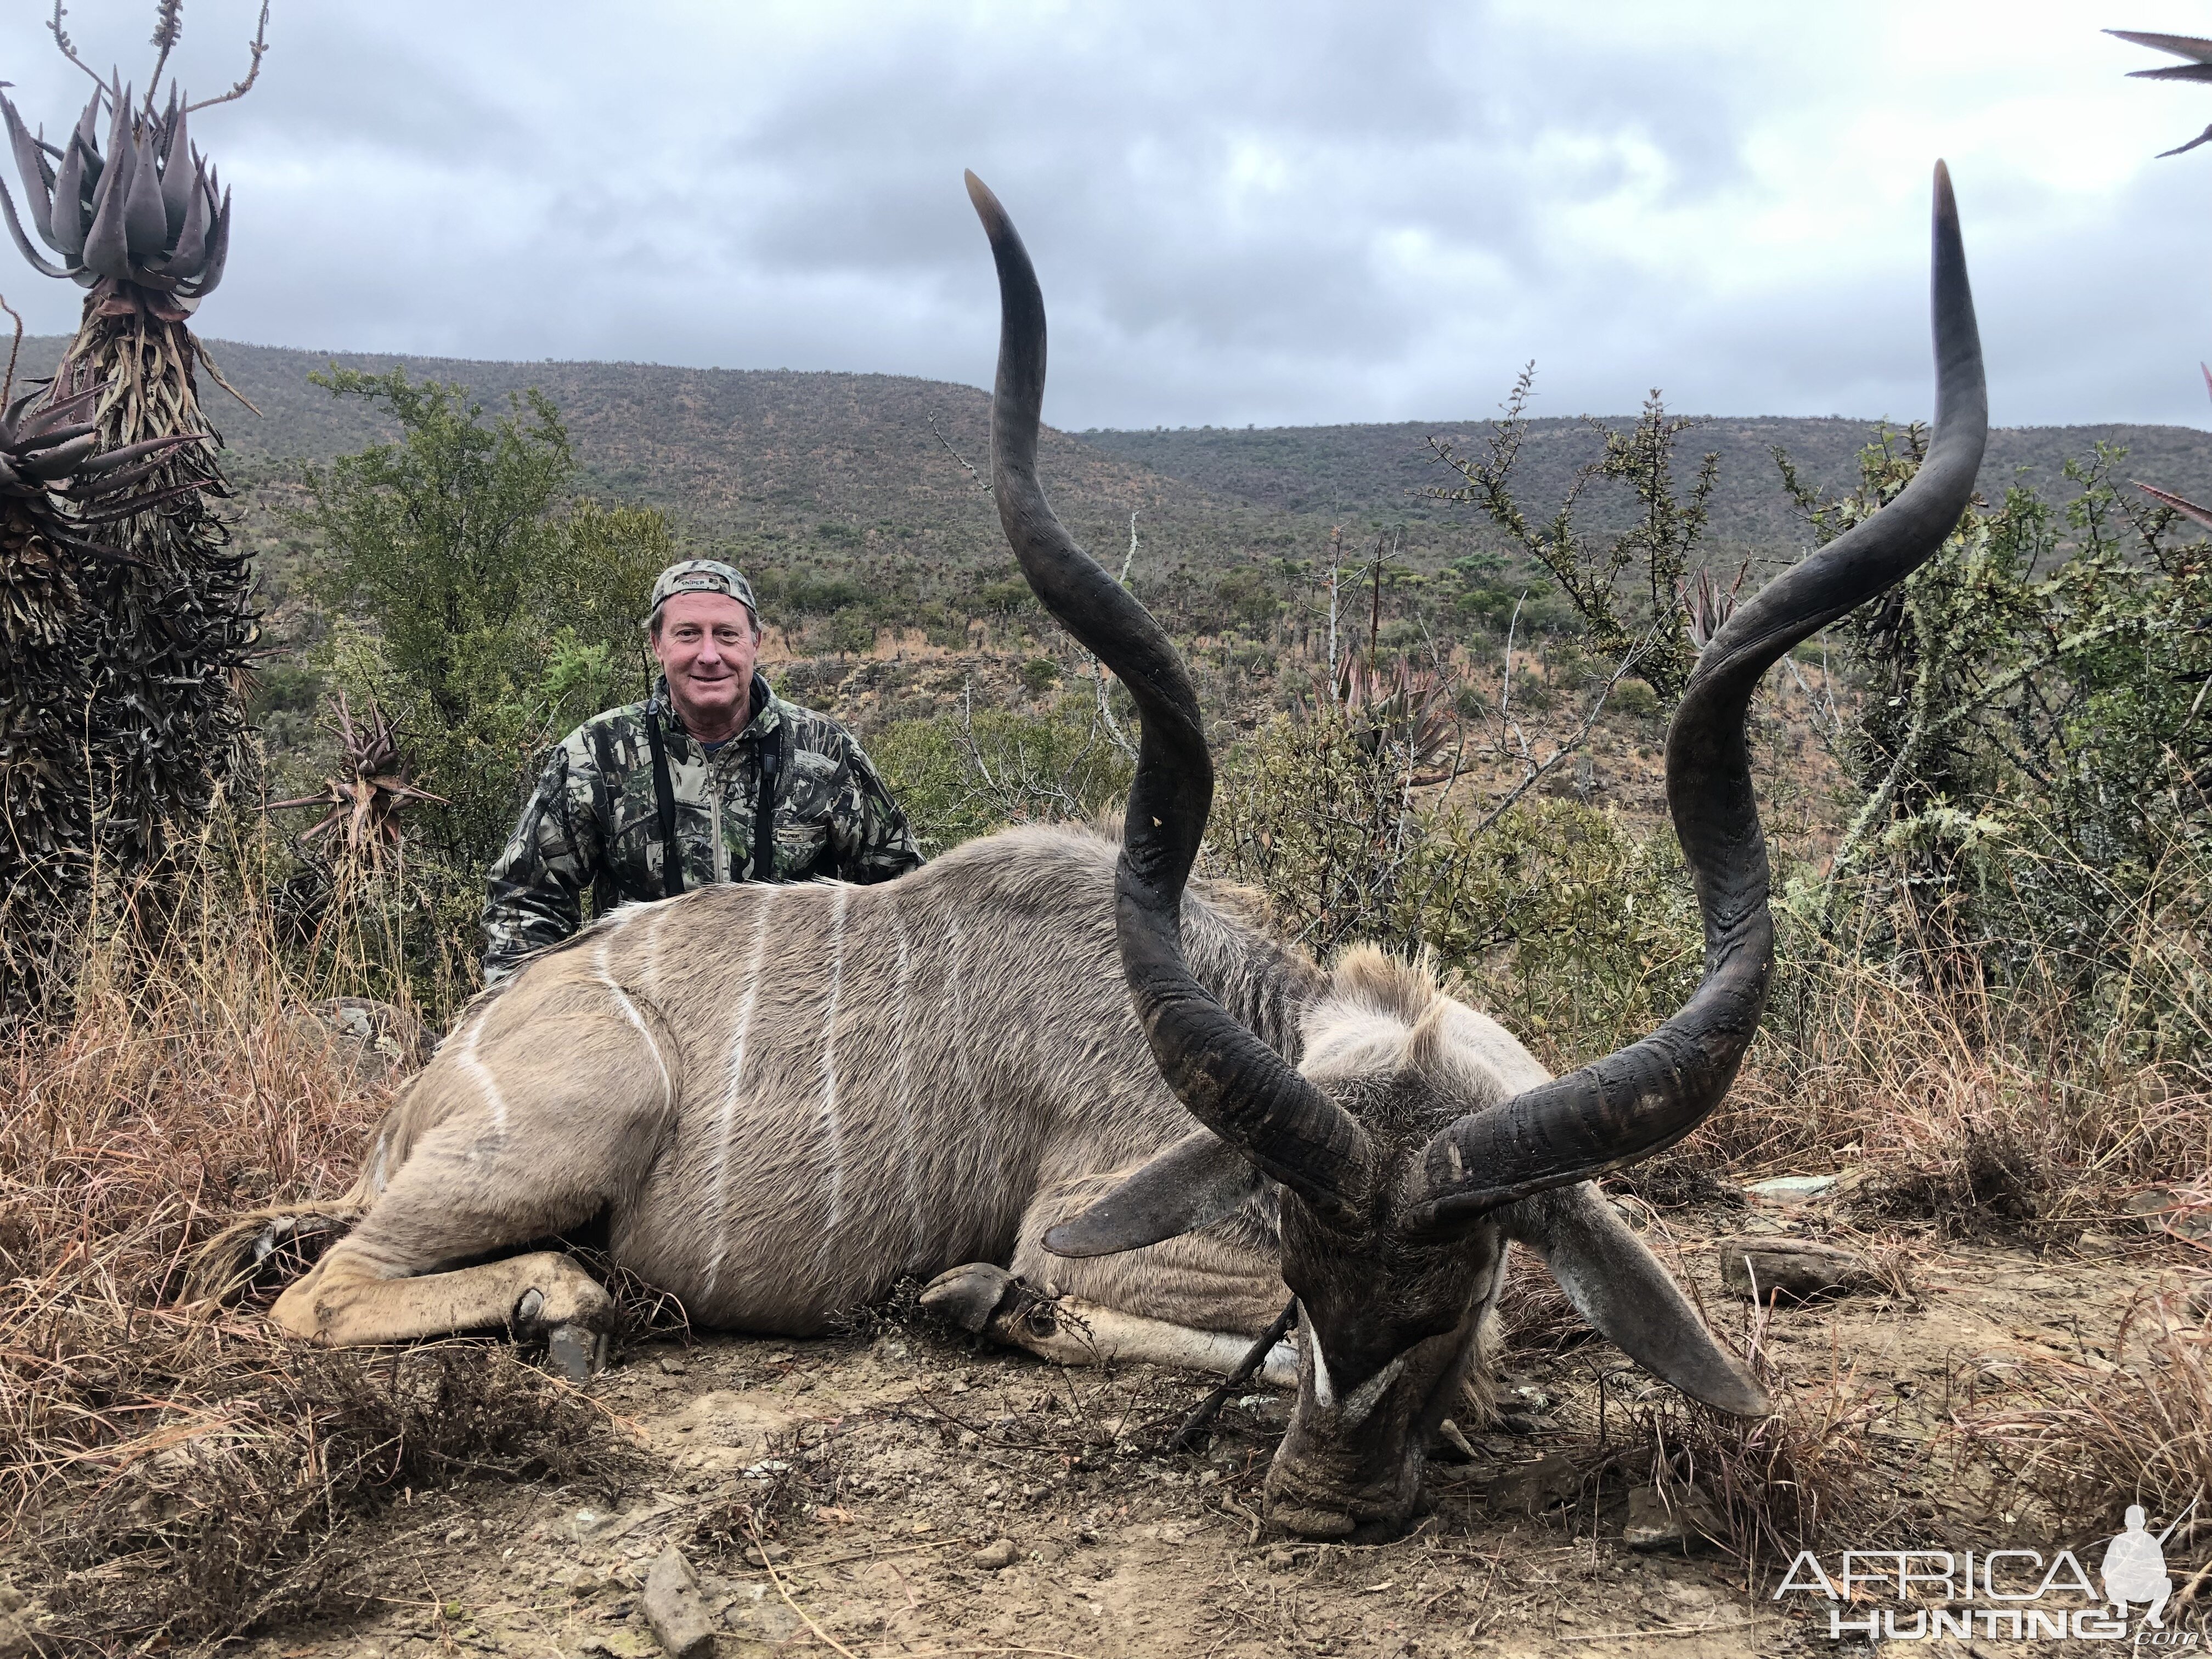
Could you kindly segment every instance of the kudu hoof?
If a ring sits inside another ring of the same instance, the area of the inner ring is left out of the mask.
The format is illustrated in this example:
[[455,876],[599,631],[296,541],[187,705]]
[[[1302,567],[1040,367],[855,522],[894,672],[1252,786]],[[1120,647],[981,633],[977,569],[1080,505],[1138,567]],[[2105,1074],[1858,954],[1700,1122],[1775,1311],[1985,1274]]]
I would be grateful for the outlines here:
[[973,1334],[982,1334],[1002,1308],[1022,1294],[1021,1280],[1007,1271],[991,1263],[976,1262],[951,1269],[934,1279],[920,1292],[920,1304],[949,1318]]
[[[606,1368],[611,1345],[608,1333],[571,1320],[554,1326],[546,1334],[546,1366],[573,1382],[583,1382]],[[514,1307],[512,1323],[518,1333],[529,1333],[539,1327],[545,1312],[547,1297],[534,1287],[524,1292]]]
[[582,1383],[605,1368],[609,1346],[608,1334],[578,1325],[565,1325],[555,1328],[548,1336],[547,1366],[574,1383]]

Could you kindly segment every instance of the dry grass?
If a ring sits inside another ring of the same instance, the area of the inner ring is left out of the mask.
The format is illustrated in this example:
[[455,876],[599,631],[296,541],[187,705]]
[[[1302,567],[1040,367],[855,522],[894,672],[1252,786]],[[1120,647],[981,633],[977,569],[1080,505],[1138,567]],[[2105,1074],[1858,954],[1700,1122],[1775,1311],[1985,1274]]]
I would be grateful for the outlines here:
[[189,1250],[240,1210],[337,1194],[385,1100],[375,1063],[296,1010],[346,985],[304,977],[279,954],[270,907],[210,872],[150,943],[106,942],[93,953],[66,1025],[15,1031],[0,1044],[0,1563],[41,1595],[48,1634],[63,1647],[89,1653],[208,1643],[344,1599],[348,1521],[388,1494],[481,1474],[576,1473],[608,1462],[618,1445],[596,1407],[540,1373],[482,1347],[428,1349],[406,1358],[309,1351],[276,1336],[256,1317],[177,1305]]
[[1788,1376],[1775,1364],[1759,1339],[1764,1316],[1746,1346],[1751,1368],[1768,1391],[1774,1414],[1753,1420],[1720,1413],[1668,1390],[1630,1410],[1622,1471],[1656,1489],[1670,1511],[1687,1511],[1692,1524],[1756,1583],[1784,1570],[1797,1552],[1839,1539],[1893,1536],[1903,1516],[1899,1500],[1887,1483],[1867,1480],[1873,1456],[1869,1437],[1881,1413],[1881,1396],[1841,1356],[1832,1356],[1826,1376]]
[[1729,1100],[1684,1152],[1750,1180],[1758,1174],[1859,1170],[1855,1206],[1869,1218],[1926,1224],[1947,1237],[2017,1232],[2040,1222],[2082,1221],[2120,1212],[2129,1194],[2148,1183],[2212,1166],[2212,1078],[2202,1063],[2212,1040],[2160,1042],[2166,1053],[2143,1057],[2123,1030],[2109,1029],[2102,1043],[2085,1037],[2069,1011],[2019,1001],[1979,983],[1932,992],[1871,969],[1845,964],[1827,968],[1782,1020],[1771,1018]]
[[2101,1536],[2117,1530],[2124,1507],[2135,1502],[2168,1522],[2198,1506],[2181,1536],[2212,1533],[2205,1506],[2212,1493],[2212,1339],[2179,1292],[2139,1296],[2124,1309],[2111,1335],[2080,1347],[2074,1357],[2034,1352],[1980,1358],[1962,1368],[1955,1380],[1948,1448],[1959,1467],[1984,1470],[1991,1507],[2033,1518],[2052,1537]]

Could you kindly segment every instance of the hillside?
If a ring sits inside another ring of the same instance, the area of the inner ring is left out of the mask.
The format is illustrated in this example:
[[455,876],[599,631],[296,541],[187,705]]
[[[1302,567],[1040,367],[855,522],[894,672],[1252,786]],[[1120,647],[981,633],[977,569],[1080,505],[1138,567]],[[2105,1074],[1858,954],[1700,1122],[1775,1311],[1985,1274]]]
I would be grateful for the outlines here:
[[[994,507],[946,446],[980,468],[988,461],[988,397],[976,387],[890,375],[696,369],[646,364],[568,362],[506,362],[318,352],[216,341],[210,346],[230,380],[262,411],[258,417],[204,386],[251,508],[266,507],[301,459],[320,461],[392,434],[366,407],[308,383],[308,374],[332,363],[376,373],[404,362],[413,374],[465,383],[490,406],[533,385],[553,398],[568,425],[589,489],[662,507],[693,543],[766,565],[962,582],[1009,564]],[[1255,555],[1312,556],[1332,523],[1407,525],[1413,561],[1432,565],[1491,539],[1476,513],[1420,494],[1454,479],[1433,459],[1431,434],[1479,443],[1482,421],[1247,429],[1046,432],[1042,461],[1056,505],[1079,537],[1103,552],[1126,544],[1129,513],[1138,511],[1146,569],[1201,577]],[[1798,544],[1800,530],[1778,486],[1769,447],[1783,444],[1808,479],[1831,489],[1849,483],[1869,423],[1847,419],[1718,418],[1684,440],[1685,473],[1707,447],[1722,454],[1712,533],[1716,541],[1784,550]],[[1993,434],[1983,483],[1992,494],[2017,473],[2051,482],[2063,460],[2101,441],[2130,447],[2132,472],[2186,491],[2212,482],[2212,434],[2170,426],[2006,428]],[[1533,421],[1519,471],[1521,495],[1532,509],[1554,507],[1596,445],[1577,421]],[[1632,505],[1622,492],[1588,495],[1592,525],[1620,524]],[[25,372],[47,373],[64,342],[49,336],[24,342]],[[256,512],[246,530],[258,551],[276,551],[287,534]]]
[[[1473,509],[1434,499],[1423,492],[1459,483],[1429,446],[1431,435],[1446,438],[1463,454],[1482,443],[1488,427],[1481,419],[1261,429],[1091,430],[1079,434],[1086,445],[1221,496],[1288,513],[1457,520]],[[1773,548],[1795,545],[1801,535],[1798,520],[1778,485],[1772,447],[1786,448],[1805,480],[1832,491],[1856,481],[1856,455],[1869,441],[1871,422],[1836,418],[1713,418],[1680,441],[1679,479],[1686,485],[1706,451],[1721,456],[1711,533],[1719,541]],[[1992,499],[2015,479],[2063,492],[2063,464],[2104,442],[2128,449],[2130,474],[2191,494],[2212,483],[2212,433],[2171,426],[2105,425],[2003,428],[1993,431],[1982,475],[1983,492]],[[1516,490],[1530,511],[1554,508],[1571,487],[1576,470],[1596,458],[1602,446],[1581,420],[1532,420],[1516,471]],[[1593,489],[1586,497],[1590,525],[1620,529],[1634,507],[1626,489]]]
[[[298,460],[323,461],[395,434],[359,400],[337,398],[307,378],[331,364],[380,374],[403,362],[412,374],[464,383],[495,410],[512,394],[538,386],[560,408],[590,489],[660,507],[693,543],[774,566],[792,562],[882,574],[893,563],[937,573],[1012,572],[995,507],[946,447],[980,468],[988,464],[988,396],[974,387],[890,375],[696,369],[629,363],[484,362],[317,352],[213,341],[210,347],[229,381],[262,412],[257,416],[202,380],[203,399],[226,438],[232,471],[251,497],[295,475]],[[1137,510],[1153,558],[1217,567],[1245,549],[1294,540],[1280,508],[1217,498],[1206,489],[1048,428],[1042,463],[1057,505],[1076,534],[1104,549],[1127,543],[1128,514]],[[48,374],[65,342],[49,336],[25,341],[26,372]],[[256,546],[276,533],[252,527]]]

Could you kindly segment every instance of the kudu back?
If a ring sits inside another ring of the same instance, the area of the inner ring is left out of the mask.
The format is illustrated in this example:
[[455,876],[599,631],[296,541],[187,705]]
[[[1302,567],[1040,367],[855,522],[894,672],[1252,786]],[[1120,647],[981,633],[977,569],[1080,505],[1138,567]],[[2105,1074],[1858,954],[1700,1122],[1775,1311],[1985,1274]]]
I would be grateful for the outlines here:
[[[1589,1183],[1686,1136],[1724,1097],[1757,1026],[1773,960],[1765,864],[1743,726],[1764,672],[1792,646],[1905,575],[1942,543],[1969,500],[1987,428],[1978,343],[1948,178],[1939,164],[1933,217],[1937,431],[1923,470],[1899,499],[1741,605],[1703,654],[1668,732],[1668,795],[1705,920],[1705,975],[1686,1006],[1648,1037],[1555,1080],[1498,1024],[1374,951],[1349,951],[1327,972],[1270,937],[1233,895],[1189,887],[1213,781],[1197,702],[1178,653],[1142,606],[1075,545],[1050,511],[1035,471],[1046,356],[1043,301],[1028,254],[996,198],[969,177],[1000,277],[1003,331],[994,405],[994,486],[1010,544],[1038,599],[1118,676],[1137,702],[1143,736],[1121,843],[1077,830],[1020,829],[971,843],[886,886],[720,887],[615,913],[473,1004],[382,1126],[343,1212],[355,1224],[275,1306],[285,1328],[325,1342],[385,1342],[499,1326],[547,1338],[556,1359],[580,1370],[603,1355],[607,1296],[564,1255],[500,1255],[603,1218],[614,1261],[680,1296],[697,1324],[805,1335],[908,1275],[937,1274],[924,1298],[975,1328],[1060,1360],[1126,1357],[1227,1370],[1294,1293],[1297,1333],[1269,1361],[1297,1398],[1267,1481],[1272,1516],[1310,1536],[1384,1536],[1411,1512],[1427,1441],[1485,1364],[1510,1240],[1533,1248],[1586,1317],[1633,1358],[1700,1401],[1739,1413],[1765,1410],[1759,1384],[1708,1335],[1681,1292]],[[256,1218],[209,1255],[212,1274],[255,1238]]]

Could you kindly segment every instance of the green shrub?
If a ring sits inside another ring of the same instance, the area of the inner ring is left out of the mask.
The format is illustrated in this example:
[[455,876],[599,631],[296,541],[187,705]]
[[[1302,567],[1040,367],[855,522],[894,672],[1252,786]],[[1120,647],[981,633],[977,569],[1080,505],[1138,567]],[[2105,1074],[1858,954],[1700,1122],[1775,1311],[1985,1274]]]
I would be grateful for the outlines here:
[[867,653],[874,648],[875,629],[866,612],[857,606],[848,606],[836,611],[829,621],[827,640],[830,648],[842,655]]
[[1531,797],[1486,823],[1460,807],[1412,801],[1402,758],[1375,752],[1327,706],[1306,721],[1279,720],[1232,754],[1224,767],[1208,841],[1225,872],[1261,890],[1280,927],[1324,960],[1344,944],[1363,939],[1408,957],[1426,953],[1440,971],[1468,981],[1471,1000],[1490,1008],[1547,1059],[1571,1064],[1642,1035],[1676,1009],[1697,981],[1702,949],[1693,898],[1670,831],[1634,832],[1611,814],[1573,803]]
[[1017,580],[986,583],[978,591],[977,599],[984,615],[1011,616],[1036,609],[1034,595],[1025,581]]
[[1639,678],[1626,678],[1615,684],[1608,698],[1608,707],[1632,718],[1642,720],[1654,720],[1661,714],[1657,695],[1649,683]]
[[894,724],[871,744],[871,752],[927,852],[932,854],[1016,821],[1036,819],[1085,819],[1095,816],[1127,792],[1133,769],[1130,757],[1108,736],[1092,714],[1027,716],[1004,710],[981,710]]
[[337,618],[318,664],[360,708],[372,697],[394,719],[415,764],[415,780],[450,803],[410,811],[410,861],[430,896],[425,902],[457,938],[471,931],[484,868],[503,846],[544,747],[599,709],[641,696],[650,681],[641,621],[655,574],[676,556],[668,527],[658,510],[562,501],[576,470],[557,410],[535,390],[515,399],[508,413],[490,420],[462,386],[412,381],[399,369],[379,377],[342,369],[316,379],[337,394],[380,404],[399,424],[401,437],[306,472],[310,506],[296,516],[323,544],[312,574],[320,599]]

